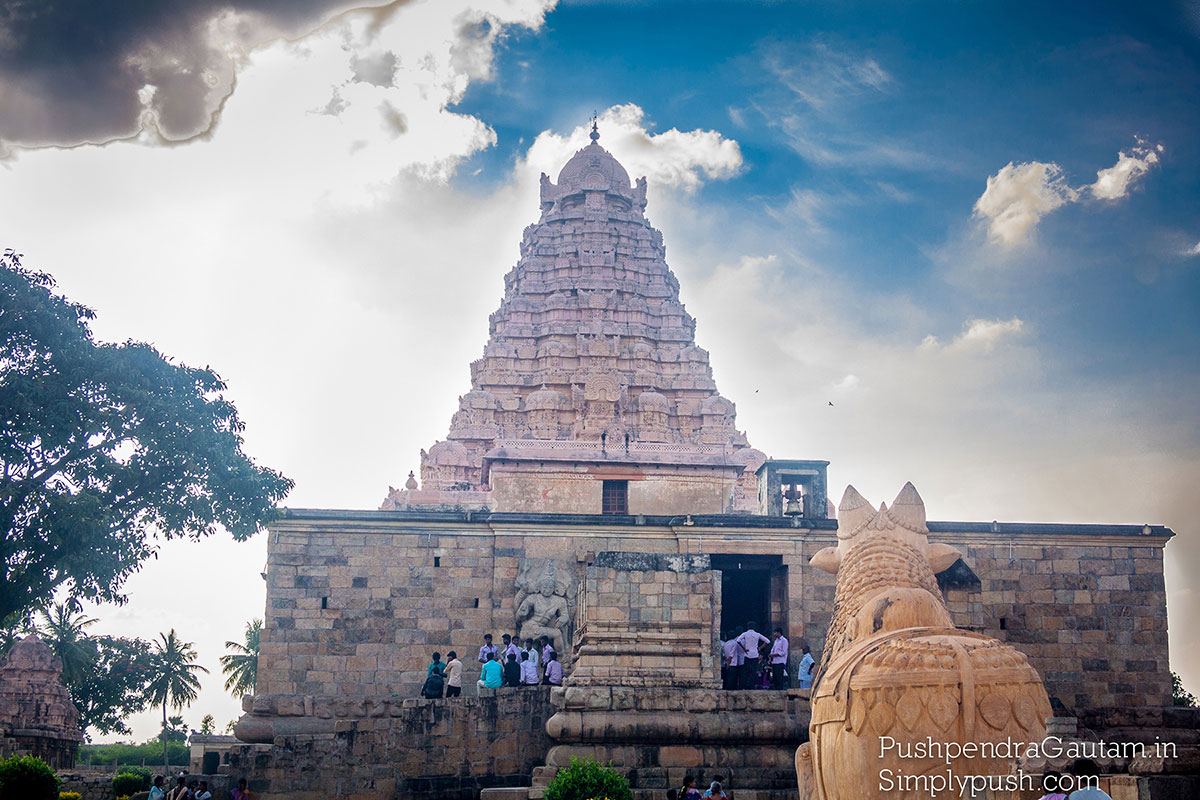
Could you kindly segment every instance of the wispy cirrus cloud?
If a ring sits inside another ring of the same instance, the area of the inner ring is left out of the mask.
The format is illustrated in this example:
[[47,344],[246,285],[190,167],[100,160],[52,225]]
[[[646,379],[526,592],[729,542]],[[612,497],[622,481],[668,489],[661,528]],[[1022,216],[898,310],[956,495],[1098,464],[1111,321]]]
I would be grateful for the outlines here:
[[975,203],[974,215],[987,220],[989,242],[1006,247],[1012,247],[1027,242],[1043,217],[1065,205],[1086,200],[1116,201],[1128,196],[1141,177],[1160,161],[1159,155],[1164,149],[1162,144],[1150,146],[1140,140],[1128,153],[1120,150],[1117,162],[1112,166],[1098,171],[1095,183],[1076,188],[1070,186],[1061,167],[1053,162],[1010,163],[988,178],[984,192]]

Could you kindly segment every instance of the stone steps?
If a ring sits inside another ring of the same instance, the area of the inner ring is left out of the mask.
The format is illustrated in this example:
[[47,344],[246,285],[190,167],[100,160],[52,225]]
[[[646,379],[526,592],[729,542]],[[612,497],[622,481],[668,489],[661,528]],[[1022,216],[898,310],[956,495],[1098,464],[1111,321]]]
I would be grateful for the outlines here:
[[528,800],[530,795],[530,789],[527,787],[510,787],[506,788],[488,788],[480,790],[480,800]]

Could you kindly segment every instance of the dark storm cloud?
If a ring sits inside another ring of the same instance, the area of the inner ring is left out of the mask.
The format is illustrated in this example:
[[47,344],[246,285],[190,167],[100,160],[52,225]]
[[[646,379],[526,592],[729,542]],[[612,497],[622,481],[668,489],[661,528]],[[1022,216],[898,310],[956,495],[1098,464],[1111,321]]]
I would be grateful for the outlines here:
[[0,0],[0,157],[13,146],[68,146],[131,137],[144,127],[154,128],[167,141],[182,141],[212,129],[222,104],[235,87],[238,55],[274,38],[303,36],[339,14],[356,7],[369,7],[377,28],[404,0],[389,3],[351,0]]

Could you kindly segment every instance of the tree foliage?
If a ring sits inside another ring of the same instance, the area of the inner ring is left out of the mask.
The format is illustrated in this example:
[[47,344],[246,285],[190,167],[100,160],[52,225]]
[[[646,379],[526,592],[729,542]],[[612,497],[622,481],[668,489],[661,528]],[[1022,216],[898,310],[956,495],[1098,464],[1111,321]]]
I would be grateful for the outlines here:
[[70,600],[41,610],[35,630],[39,638],[52,649],[60,660],[62,669],[61,678],[65,686],[80,685],[87,674],[93,670],[97,654],[96,646],[89,638],[86,629],[96,623],[96,619],[86,617],[78,611],[78,605]]
[[203,537],[223,526],[238,539],[247,539],[277,514],[276,505],[292,487],[292,481],[251,461],[243,452],[242,423],[233,404],[222,395],[227,386],[214,371],[174,364],[148,344],[132,341],[116,344],[96,343],[89,328],[94,312],[55,293],[51,276],[21,267],[20,256],[9,250],[0,259],[0,559],[4,562],[0,587],[0,619],[47,602],[60,586],[75,596],[122,602],[121,584],[155,549],[155,537]]
[[[167,767],[166,763],[168,735],[171,730],[168,725],[167,706],[179,709],[197,700],[200,685],[197,672],[207,673],[208,670],[194,661],[197,655],[191,643],[180,640],[172,628],[168,634],[160,634],[161,642],[155,642],[151,680],[147,688],[148,695],[154,704],[162,706],[163,714],[162,736],[164,755],[164,772]],[[177,723],[182,727],[182,719]]]
[[1172,674],[1173,705],[1179,707],[1196,707],[1198,703],[1196,696],[1186,690],[1179,675],[1173,671]]
[[0,798],[20,798],[24,800],[57,800],[59,792],[59,781],[53,769],[39,758],[33,756],[13,757],[0,761]]
[[78,604],[72,599],[39,612],[36,625],[26,626],[24,630],[32,629],[59,657],[63,665],[62,680],[80,714],[80,727],[86,735],[129,734],[124,719],[150,705],[145,691],[150,679],[152,661],[150,644],[144,640],[103,635],[91,636],[85,630],[97,621],[78,613]]
[[235,652],[220,657],[223,674],[228,676],[223,687],[235,697],[241,697],[253,693],[256,683],[257,669],[260,646],[260,640],[263,623],[262,619],[254,619],[246,625],[244,633],[244,643],[225,641],[226,648]]
[[118,770],[113,779],[112,786],[115,797],[127,797],[150,788],[152,779],[151,770],[140,767],[125,767]]
[[[156,737],[142,744],[104,744],[100,745],[90,744],[81,746],[77,756],[77,763],[110,766],[115,763],[119,765],[135,765],[161,763],[163,759],[162,739]],[[190,748],[184,743],[169,741],[167,750],[170,766],[186,766],[190,759]]]
[[572,756],[569,766],[559,770],[544,792],[545,800],[592,800],[596,798],[606,798],[610,800],[632,800],[633,796],[628,780],[610,766],[603,765],[591,759],[580,759]]

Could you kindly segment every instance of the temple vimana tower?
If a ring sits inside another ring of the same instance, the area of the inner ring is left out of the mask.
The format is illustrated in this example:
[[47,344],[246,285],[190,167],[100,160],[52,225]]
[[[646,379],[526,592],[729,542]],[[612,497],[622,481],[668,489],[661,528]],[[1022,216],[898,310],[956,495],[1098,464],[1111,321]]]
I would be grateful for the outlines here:
[[[516,787],[509,796],[539,797],[547,776],[575,755],[591,755],[627,771],[639,797],[660,797],[685,774],[723,775],[740,800],[796,796],[792,754],[809,733],[808,691],[721,691],[718,641],[722,632],[754,620],[762,632],[781,627],[791,642],[791,675],[806,643],[820,659],[833,615],[835,576],[809,565],[814,555],[838,542],[838,515],[861,514],[864,499],[849,491],[839,512],[827,497],[826,460],[770,457],[737,428],[735,403],[721,394],[665,257],[663,238],[646,217],[646,179],[635,180],[599,142],[594,126],[590,141],[565,164],[554,181],[542,175],[539,219],[525,230],[487,340],[445,434],[420,453],[420,469],[374,511],[290,510],[270,528],[266,607],[257,688],[236,731],[248,745],[228,756],[232,773],[248,775],[256,797],[475,797],[487,787]],[[1174,533],[1164,526],[927,521],[922,498],[905,488],[902,524],[964,554],[935,575],[955,626],[993,637],[1021,651],[1041,676],[1057,717],[1074,718],[1080,736],[1173,737],[1181,718],[1172,710],[1162,553]],[[477,690],[478,652],[484,633],[550,638],[567,668],[564,688]],[[427,700],[418,697],[432,653],[453,650],[465,666],[462,698]],[[873,499],[873,524],[889,524],[886,511]],[[769,451],[769,432],[757,431],[754,441]]]

